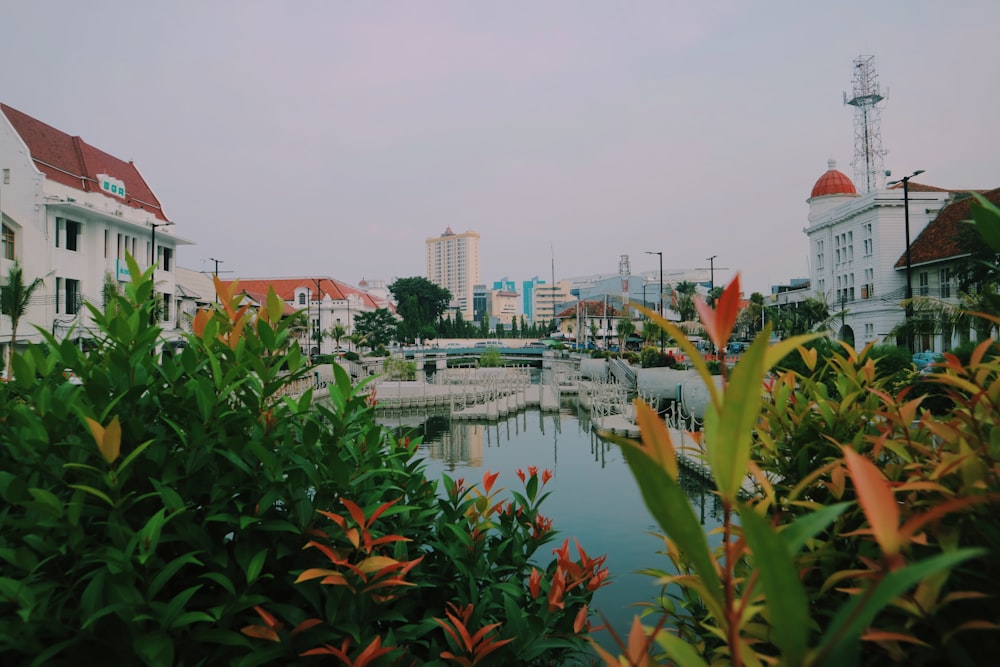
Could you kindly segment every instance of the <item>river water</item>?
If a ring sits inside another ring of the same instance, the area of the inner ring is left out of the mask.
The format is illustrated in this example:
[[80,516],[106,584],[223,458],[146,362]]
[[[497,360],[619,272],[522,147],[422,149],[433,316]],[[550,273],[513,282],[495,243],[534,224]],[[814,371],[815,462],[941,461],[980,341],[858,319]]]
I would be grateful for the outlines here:
[[[454,478],[465,477],[467,484],[481,482],[484,471],[499,472],[498,485],[517,490],[524,488],[514,472],[532,466],[553,471],[553,477],[546,488],[551,494],[541,507],[542,513],[553,519],[553,528],[559,533],[551,546],[558,547],[566,537],[577,539],[591,557],[605,553],[612,583],[598,590],[591,607],[605,616],[618,634],[626,640],[632,617],[640,611],[633,605],[654,600],[660,592],[652,577],[637,572],[644,568],[670,569],[669,559],[656,553],[662,549],[662,541],[651,534],[660,531],[643,502],[640,492],[618,446],[605,443],[590,432],[589,414],[578,409],[575,402],[564,402],[559,414],[528,410],[496,423],[484,424],[450,420],[447,415],[387,415],[378,420],[389,428],[413,431],[424,436],[420,451],[426,460],[428,477],[438,480],[443,472]],[[720,508],[707,485],[692,476],[681,476],[692,505],[708,531],[719,525]],[[594,635],[601,645],[616,653],[610,633],[601,630]],[[600,616],[591,619],[594,626],[600,624]],[[546,563],[550,554],[542,553]]]

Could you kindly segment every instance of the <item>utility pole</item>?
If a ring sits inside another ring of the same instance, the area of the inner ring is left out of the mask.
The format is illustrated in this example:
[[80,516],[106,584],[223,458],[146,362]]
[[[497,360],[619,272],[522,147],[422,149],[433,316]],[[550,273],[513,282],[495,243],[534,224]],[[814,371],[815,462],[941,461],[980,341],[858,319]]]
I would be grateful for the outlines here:
[[[698,271],[705,270],[710,270],[710,276],[709,297],[714,290],[714,271],[716,270],[714,266],[714,261],[717,257],[717,255],[714,255],[706,259],[711,264],[707,269],[704,267],[697,268]],[[727,267],[719,267],[719,270],[731,270]]]
[[921,169],[914,172],[910,175],[895,181],[891,181],[886,185],[891,187],[902,182],[904,195],[904,217],[906,249],[905,253],[906,271],[906,280],[905,297],[906,301],[905,314],[909,352],[914,354],[913,315],[912,292],[910,242],[909,209],[909,180],[925,171]]

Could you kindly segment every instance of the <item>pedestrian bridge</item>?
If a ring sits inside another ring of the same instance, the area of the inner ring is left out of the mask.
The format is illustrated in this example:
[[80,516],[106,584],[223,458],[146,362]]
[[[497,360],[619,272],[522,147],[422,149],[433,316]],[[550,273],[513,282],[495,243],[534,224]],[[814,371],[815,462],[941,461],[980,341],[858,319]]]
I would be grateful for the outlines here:
[[419,358],[430,360],[435,358],[478,357],[488,350],[496,350],[504,360],[516,361],[520,360],[529,361],[541,361],[544,353],[550,351],[550,348],[539,346],[492,346],[444,347],[433,347],[403,348],[402,353],[405,358],[412,360]]

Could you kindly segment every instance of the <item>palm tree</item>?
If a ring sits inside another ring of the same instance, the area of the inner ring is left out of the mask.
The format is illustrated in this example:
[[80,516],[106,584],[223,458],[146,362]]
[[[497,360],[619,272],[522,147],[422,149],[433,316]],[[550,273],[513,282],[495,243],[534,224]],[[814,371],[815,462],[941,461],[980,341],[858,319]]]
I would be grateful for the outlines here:
[[9,315],[11,322],[11,329],[10,350],[8,368],[12,370],[12,364],[18,327],[20,320],[27,312],[35,292],[44,282],[42,278],[37,278],[28,285],[25,285],[22,268],[15,261],[8,271],[7,284],[0,292],[0,314]]
[[347,332],[344,326],[340,324],[334,324],[327,332],[329,337],[335,340],[337,348],[340,348],[340,343],[341,339],[345,337]]
[[619,341],[619,350],[624,352],[628,338],[635,332],[635,327],[632,321],[626,317],[624,317],[617,322],[617,334]]

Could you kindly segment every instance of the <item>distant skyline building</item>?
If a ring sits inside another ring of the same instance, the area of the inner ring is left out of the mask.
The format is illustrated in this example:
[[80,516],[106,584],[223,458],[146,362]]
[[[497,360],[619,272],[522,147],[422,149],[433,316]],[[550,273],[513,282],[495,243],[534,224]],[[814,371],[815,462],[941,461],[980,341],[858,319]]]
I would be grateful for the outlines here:
[[480,283],[480,235],[472,230],[457,235],[449,226],[441,236],[426,239],[426,260],[427,278],[433,283],[448,290],[452,296],[451,307],[462,311],[463,319],[474,320],[474,286]]
[[534,322],[534,314],[533,310],[534,300],[534,290],[539,285],[545,284],[545,281],[540,279],[537,275],[532,278],[522,282],[522,298],[523,308],[522,312],[528,322]]

